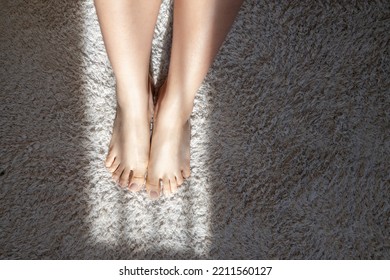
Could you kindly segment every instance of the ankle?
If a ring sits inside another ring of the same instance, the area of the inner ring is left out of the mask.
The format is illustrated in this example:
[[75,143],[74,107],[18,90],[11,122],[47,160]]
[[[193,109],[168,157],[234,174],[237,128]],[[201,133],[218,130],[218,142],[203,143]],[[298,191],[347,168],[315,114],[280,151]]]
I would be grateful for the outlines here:
[[118,103],[124,103],[126,106],[129,102],[134,101],[138,102],[139,101],[143,102],[141,101],[147,100],[147,99],[149,92],[150,87],[148,81],[145,82],[145,83],[137,81],[133,81],[129,79],[129,80],[126,81],[122,80],[116,80],[116,95]]
[[180,115],[175,114],[178,118],[179,116],[182,121],[186,122],[188,121],[192,113],[194,105],[194,100],[195,94],[189,91],[179,87],[175,86],[169,86],[166,84],[163,90],[160,102],[164,103],[163,107],[171,108],[176,111]]
[[174,100],[170,100],[169,98],[164,98],[164,100],[160,100],[159,104],[158,104],[155,112],[156,114],[156,118],[157,122],[160,122],[169,127],[173,126],[176,127],[178,126],[181,127],[185,126],[191,117],[192,111],[193,106],[185,105],[183,100],[178,99]]
[[142,75],[133,75],[129,74],[123,75],[115,75],[115,81],[117,88],[120,88],[135,91],[147,91],[149,90],[150,82],[148,74]]

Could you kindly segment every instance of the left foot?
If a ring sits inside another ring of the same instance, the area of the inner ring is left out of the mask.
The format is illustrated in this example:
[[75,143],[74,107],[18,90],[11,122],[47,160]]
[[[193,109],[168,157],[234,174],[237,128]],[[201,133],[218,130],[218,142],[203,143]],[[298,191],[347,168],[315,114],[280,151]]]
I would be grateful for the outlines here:
[[156,199],[160,196],[161,190],[167,195],[176,192],[179,186],[183,183],[184,179],[190,177],[190,128],[189,119],[192,109],[192,105],[186,107],[190,107],[188,115],[183,114],[183,108],[185,108],[180,96],[167,94],[165,83],[159,93],[158,101],[155,112],[153,133],[148,168],[148,172],[146,184],[146,189],[149,195],[152,199]]

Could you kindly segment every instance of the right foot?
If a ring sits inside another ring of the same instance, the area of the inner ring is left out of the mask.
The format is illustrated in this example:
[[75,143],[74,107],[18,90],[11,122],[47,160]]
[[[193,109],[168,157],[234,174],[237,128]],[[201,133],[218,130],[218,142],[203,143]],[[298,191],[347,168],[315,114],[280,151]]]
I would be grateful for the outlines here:
[[148,89],[135,90],[123,85],[117,84],[117,107],[112,136],[109,147],[109,151],[105,161],[105,165],[112,174],[113,179],[123,187],[128,187],[130,191],[135,192],[141,190],[145,183],[145,179],[148,163],[150,144],[150,123],[153,112],[153,105],[151,88],[152,86],[149,79]]
[[[161,88],[156,107],[152,140],[149,162],[146,189],[151,199],[157,199],[160,195],[161,189],[166,196],[176,192],[185,179],[190,176],[190,130],[189,117],[192,111],[192,107],[191,102],[185,102],[176,95],[168,95],[166,89],[166,84]],[[183,106],[186,104],[191,104],[188,106]]]

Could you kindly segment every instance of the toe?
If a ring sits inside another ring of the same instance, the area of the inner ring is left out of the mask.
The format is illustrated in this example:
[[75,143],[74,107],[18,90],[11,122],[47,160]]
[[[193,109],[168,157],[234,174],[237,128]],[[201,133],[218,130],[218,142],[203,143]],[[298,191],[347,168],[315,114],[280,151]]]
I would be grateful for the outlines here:
[[160,185],[159,180],[152,180],[148,178],[147,182],[146,183],[146,188],[150,198],[154,200],[159,198],[160,194]]
[[183,178],[187,179],[188,178],[190,177],[190,173],[191,173],[189,168],[186,168],[182,170],[182,174]]
[[114,162],[115,158],[115,154],[110,150],[106,158],[105,162],[105,166],[108,168],[112,167],[111,166]]
[[176,175],[176,179],[177,187],[178,187],[183,184],[184,180],[182,176],[183,175]]
[[169,179],[167,178],[163,178],[163,189],[164,195],[169,195],[171,194],[170,183]]
[[109,168],[107,169],[112,173],[114,173],[116,171],[120,164],[120,161],[116,158]]
[[121,187],[126,187],[128,185],[129,181],[130,174],[131,170],[129,168],[125,168],[121,175],[119,179],[119,183]]
[[129,185],[129,190],[135,192],[140,191],[144,185],[145,183],[145,174],[141,172],[134,171],[132,173]]
[[170,181],[170,188],[172,193],[178,192],[177,191],[178,187],[177,183],[176,178],[171,178]]
[[113,176],[112,176],[115,181],[118,182],[120,177],[121,177],[122,173],[124,169],[120,164],[113,174]]

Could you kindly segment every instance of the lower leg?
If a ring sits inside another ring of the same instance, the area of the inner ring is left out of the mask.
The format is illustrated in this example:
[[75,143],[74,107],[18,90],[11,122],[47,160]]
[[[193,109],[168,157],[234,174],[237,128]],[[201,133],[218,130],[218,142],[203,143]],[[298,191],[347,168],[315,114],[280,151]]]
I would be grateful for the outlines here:
[[159,0],[146,1],[142,0],[94,0],[96,9],[107,53],[110,60],[117,83],[129,85],[133,87],[140,86],[146,87],[147,83],[150,56],[153,34],[161,1]]
[[164,191],[169,193],[175,191],[182,182],[184,178],[189,176],[189,126],[188,122],[193,108],[193,103],[196,93],[225,38],[238,12],[243,0],[201,0],[193,1],[175,0],[174,5],[173,34],[171,61],[167,81],[160,93],[156,109],[156,118],[155,129],[152,141],[151,154],[149,162],[147,189],[154,192],[152,196],[159,196],[159,181],[163,181]]
[[148,76],[152,38],[160,4],[159,0],[148,1],[140,0],[95,0],[95,5],[108,57],[109,57],[116,80],[117,110],[108,154],[106,160],[106,166],[113,174],[113,178],[123,186],[129,186],[131,190],[136,191],[140,189],[144,181],[148,160],[150,145],[149,125],[150,117],[153,108],[149,105],[151,98]]
[[192,110],[192,103],[196,93],[223,42],[227,35],[243,1],[241,0],[210,0],[190,1],[176,0],[174,4],[174,22],[172,52],[171,61],[167,83],[168,92],[179,95],[183,100],[189,102],[188,109]]

